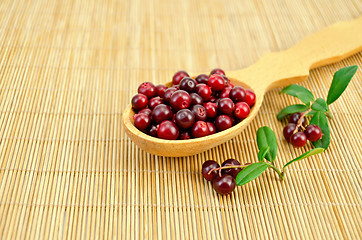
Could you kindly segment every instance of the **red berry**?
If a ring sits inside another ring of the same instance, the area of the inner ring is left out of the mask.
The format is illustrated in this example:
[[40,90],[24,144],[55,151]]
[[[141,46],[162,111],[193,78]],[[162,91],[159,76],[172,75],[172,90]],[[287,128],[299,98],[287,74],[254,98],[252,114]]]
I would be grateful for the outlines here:
[[141,109],[138,113],[139,114],[145,114],[149,116],[151,116],[152,110],[148,108],[143,108],[145,109]]
[[201,74],[197,76],[195,80],[196,80],[198,84],[207,84],[209,76],[205,74]]
[[192,136],[196,138],[203,137],[209,135],[209,128],[205,121],[197,121],[193,126],[191,132]]
[[176,140],[177,139],[179,135],[179,131],[177,127],[172,121],[166,120],[159,124],[159,125],[157,128],[157,136],[162,139],[172,140]]
[[[223,175],[226,174],[230,175],[234,178],[236,179],[236,177],[238,174],[242,169],[243,168],[230,168],[226,169],[222,169],[222,173]],[[229,159],[225,161],[224,161],[221,166],[223,167],[226,166],[237,166],[241,164],[236,160],[234,159]]]
[[287,142],[290,142],[290,139],[293,134],[293,132],[294,132],[296,128],[296,124],[292,123],[287,124],[284,128],[283,131],[283,133],[284,137]]
[[208,181],[211,181],[217,177],[218,173],[218,171],[214,171],[210,172],[212,170],[220,167],[220,166],[216,161],[212,160],[208,160],[204,162],[202,166],[202,174],[204,178]]
[[207,118],[207,113],[205,108],[201,105],[195,105],[191,107],[191,110],[194,115],[195,115],[196,121],[205,121]]
[[[290,123],[294,123],[297,124],[301,116],[301,113],[294,113],[290,115],[288,119],[289,124]],[[306,124],[306,120],[307,119],[303,118],[302,123],[303,126],[307,125]]]
[[250,113],[250,109],[249,105],[245,102],[239,102],[235,104],[235,108],[234,113],[235,117],[239,119],[243,119],[247,117],[248,117],[249,113]]
[[239,102],[244,101],[246,96],[246,92],[243,87],[238,86],[236,86],[232,88],[229,94],[230,98],[235,102]]
[[235,108],[235,105],[233,101],[229,98],[220,98],[218,102],[217,101],[218,111],[223,114],[230,115],[232,114]]
[[181,132],[179,136],[179,139],[182,140],[188,140],[192,138],[191,133],[187,131],[188,132]]
[[150,108],[151,109],[155,108],[157,105],[162,104],[163,104],[163,100],[158,96],[156,97],[154,97],[150,99],[148,105]]
[[167,86],[163,85],[158,85],[154,88],[156,88],[156,95],[162,98],[163,98],[165,91],[168,89]]
[[204,101],[202,97],[196,93],[192,93],[190,94],[191,100],[191,105],[198,105],[196,104],[202,105]]
[[184,77],[189,77],[189,74],[186,72],[182,70],[177,72],[176,72],[173,77],[173,85],[178,85]]
[[222,69],[218,68],[213,69],[210,73],[210,76],[216,74],[220,75],[224,75],[225,77],[225,73]]
[[231,127],[232,125],[232,120],[229,116],[225,115],[221,115],[217,117],[215,121],[215,126],[218,131],[222,131],[227,129]]
[[152,120],[156,123],[160,123],[166,120],[172,120],[173,116],[173,115],[172,111],[170,107],[164,104],[158,104],[153,110],[151,116],[152,116]]
[[244,101],[248,104],[250,108],[254,105],[256,100],[256,96],[254,92],[250,90],[247,89],[246,92],[245,100]]
[[151,124],[151,120],[149,116],[145,114],[139,113],[141,114],[136,114],[134,117],[134,125],[140,130],[144,130],[150,126]]
[[157,137],[157,127],[154,125],[152,125],[148,133],[150,136]]
[[216,133],[216,128],[214,124],[210,122],[206,122],[207,125],[209,129],[209,135]]
[[217,105],[216,103],[208,102],[206,103],[203,104],[203,105],[206,111],[207,118],[215,118],[217,115]]
[[183,90],[190,93],[190,92],[194,92],[196,90],[196,86],[197,82],[193,79],[189,77],[186,77],[182,79],[179,85],[180,90]]
[[173,93],[177,91],[177,90],[179,90],[174,87],[170,88],[168,88],[165,92],[163,98],[164,102],[167,103],[168,103]]
[[309,140],[312,142],[314,142],[318,140],[322,137],[322,132],[319,126],[312,124],[310,126],[309,124],[304,132]]
[[169,103],[173,109],[177,111],[183,109],[189,108],[191,104],[191,98],[189,94],[186,91],[182,90],[177,90],[177,91],[173,93],[169,101]]
[[197,94],[201,96],[202,97],[204,101],[206,101],[210,99],[212,93],[211,89],[208,85],[204,84],[197,84],[196,86],[196,90]]
[[188,109],[181,109],[183,110],[179,110],[175,115],[175,121],[178,127],[179,127],[182,129],[187,129],[192,127],[195,121],[195,115]]
[[291,136],[290,141],[291,142],[293,146],[297,148],[302,147],[306,144],[307,140],[307,137],[305,133],[301,132],[296,132],[298,133],[295,133]]
[[146,95],[149,98],[151,98],[155,96],[156,94],[156,87],[150,82],[145,82],[141,84],[138,89],[138,93]]
[[217,176],[213,181],[213,187],[217,193],[225,195],[230,194],[235,188],[236,184],[235,179],[231,176],[226,174],[221,176]]
[[225,87],[225,89],[224,90],[220,92],[219,97],[220,98],[229,98],[229,94],[232,88],[230,87]]
[[134,95],[131,102],[132,102],[132,105],[133,109],[138,110],[142,110],[140,109],[146,108],[146,107],[148,103],[148,99],[146,95],[142,94],[137,94],[135,95]]
[[212,90],[218,92],[224,90],[225,86],[225,80],[219,75],[214,74],[209,77],[208,84]]

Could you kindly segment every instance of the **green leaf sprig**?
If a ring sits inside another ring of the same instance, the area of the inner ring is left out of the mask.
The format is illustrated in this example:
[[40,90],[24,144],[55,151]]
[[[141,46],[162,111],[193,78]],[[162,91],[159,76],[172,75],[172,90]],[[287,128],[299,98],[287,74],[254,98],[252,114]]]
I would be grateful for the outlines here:
[[284,178],[286,167],[295,162],[316,154],[322,153],[325,150],[322,148],[315,148],[303,154],[292,160],[287,163],[280,169],[274,164],[277,154],[277,142],[275,134],[271,128],[265,126],[258,129],[257,134],[257,140],[259,152],[258,155],[259,162],[253,163],[249,165],[245,166],[239,166],[244,169],[236,176],[236,184],[240,186],[245,184],[255,179],[262,174],[265,170],[269,168],[274,170],[279,176],[280,180],[284,180]]
[[[333,78],[328,94],[327,99],[319,98],[315,99],[314,95],[307,89],[301,86],[295,84],[288,86],[281,90],[281,92],[298,98],[304,104],[297,104],[288,106],[281,110],[277,115],[277,119],[280,120],[284,118],[293,113],[301,112],[300,123],[307,116],[312,116],[309,124],[314,124],[320,127],[322,131],[322,138],[312,143],[316,148],[322,148],[327,149],[330,144],[330,132],[327,117],[331,117],[331,113],[329,111],[329,105],[336,101],[340,97],[347,87],[352,78],[356,72],[358,67],[355,65],[343,68],[339,70],[334,74]],[[297,126],[300,127],[300,124]]]

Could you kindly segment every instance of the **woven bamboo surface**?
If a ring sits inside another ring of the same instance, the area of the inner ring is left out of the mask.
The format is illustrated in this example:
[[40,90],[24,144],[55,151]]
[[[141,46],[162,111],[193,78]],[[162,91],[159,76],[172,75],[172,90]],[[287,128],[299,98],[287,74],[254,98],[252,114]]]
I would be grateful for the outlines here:
[[84,0],[44,1],[28,0],[24,1],[2,0],[0,4],[0,239],[19,238],[105,238],[152,239],[156,238],[197,239],[362,239],[362,127],[361,105],[362,101],[362,52],[341,62],[314,70],[306,82],[301,83],[319,97],[326,97],[333,73],[341,67],[357,64],[360,68],[342,97],[330,107],[334,117],[330,122],[332,142],[328,151],[292,165],[284,182],[279,182],[273,172],[268,171],[255,181],[237,189],[231,196],[220,196],[213,191],[211,184],[205,182],[200,173],[202,163],[208,159],[222,160],[233,157],[243,162],[257,161],[256,130],[265,124],[274,129],[278,137],[279,154],[277,160],[279,166],[309,149],[310,144],[301,149],[294,149],[282,139],[282,128],[285,123],[277,121],[275,115],[282,108],[297,101],[293,98],[278,94],[278,88],[267,93],[264,104],[255,120],[242,134],[224,144],[198,155],[184,158],[168,158],[151,155],[137,148],[125,134],[121,124],[122,112],[142,81],[161,83],[169,81],[176,70],[185,69],[191,73],[207,72],[216,66],[229,70],[244,68],[253,63],[265,52],[286,49],[307,35],[333,23],[358,17],[362,14],[361,0],[289,1],[219,1],[117,0],[97,1]]

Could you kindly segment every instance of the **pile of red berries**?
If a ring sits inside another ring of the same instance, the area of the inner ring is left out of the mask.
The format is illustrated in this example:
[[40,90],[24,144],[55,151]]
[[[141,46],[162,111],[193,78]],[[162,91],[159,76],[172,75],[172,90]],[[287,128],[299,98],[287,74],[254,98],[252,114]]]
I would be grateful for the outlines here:
[[238,161],[234,159],[228,159],[222,163],[221,167],[216,161],[212,160],[205,161],[202,166],[202,174],[205,179],[213,182],[213,189],[220,194],[229,194],[235,189],[236,185],[235,179],[238,174],[242,169],[242,167]]
[[319,126],[312,124],[306,126],[306,120],[304,116],[304,114],[298,113],[294,113],[289,116],[288,121],[289,123],[285,126],[283,130],[283,134],[287,142],[290,142],[293,146],[297,148],[302,147],[307,143],[307,140],[314,142],[318,140],[322,137],[322,132]]
[[151,136],[170,140],[174,140],[178,139],[183,140],[207,136],[229,128],[246,118],[250,114],[250,109],[255,103],[255,94],[251,90],[247,90],[239,86],[234,86],[225,75],[224,71],[220,69],[213,69],[209,76],[205,74],[198,75],[195,79],[191,78],[187,72],[183,71],[176,72],[173,77],[173,86],[168,88],[164,85],[159,85],[155,86],[149,82],[145,82],[140,85],[138,89],[138,93],[132,99],[132,109],[138,113],[134,115],[134,125],[140,130]]

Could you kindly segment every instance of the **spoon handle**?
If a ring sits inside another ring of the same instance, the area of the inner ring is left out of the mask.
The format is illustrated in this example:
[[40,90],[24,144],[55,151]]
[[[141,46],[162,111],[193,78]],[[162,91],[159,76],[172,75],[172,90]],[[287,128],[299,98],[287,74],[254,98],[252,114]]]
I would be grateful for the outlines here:
[[309,70],[315,68],[336,62],[348,57],[362,50],[362,16],[354,20],[337,23],[311,35],[308,36],[292,47],[284,51],[264,54],[256,63],[244,69],[225,73],[230,77],[248,85],[260,93],[264,93],[265,91],[305,80],[308,76]]

